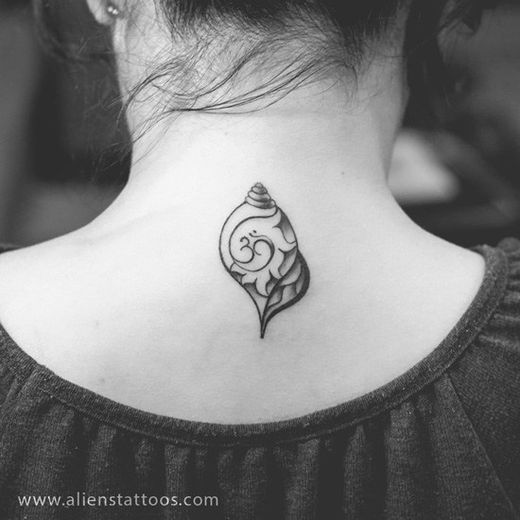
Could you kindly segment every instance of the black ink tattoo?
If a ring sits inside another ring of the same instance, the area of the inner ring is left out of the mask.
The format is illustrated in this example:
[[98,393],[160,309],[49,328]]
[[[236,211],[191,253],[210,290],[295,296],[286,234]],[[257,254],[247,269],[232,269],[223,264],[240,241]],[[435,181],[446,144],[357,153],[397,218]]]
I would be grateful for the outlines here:
[[260,321],[260,337],[264,338],[268,323],[278,313],[297,303],[307,292],[310,281],[310,273],[307,265],[299,250],[296,236],[287,216],[280,210],[263,185],[259,183],[252,187],[243,204],[236,208],[226,221],[222,229],[220,239],[220,251],[221,259],[227,271],[248,293],[256,305]]

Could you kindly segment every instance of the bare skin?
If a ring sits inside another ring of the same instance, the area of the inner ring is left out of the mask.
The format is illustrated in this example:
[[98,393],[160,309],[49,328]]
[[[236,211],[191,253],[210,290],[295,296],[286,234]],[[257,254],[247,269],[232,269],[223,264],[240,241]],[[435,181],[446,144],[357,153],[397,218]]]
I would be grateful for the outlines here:
[[[122,403],[155,413],[199,421],[222,423],[254,423],[288,419],[341,403],[381,386],[400,375],[436,348],[469,306],[483,280],[484,262],[478,254],[456,247],[426,233],[405,216],[386,187],[386,175],[406,96],[401,62],[394,60],[375,66],[354,100],[346,95],[343,82],[324,82],[300,89],[267,110],[241,115],[185,115],[156,127],[137,143],[130,181],[120,197],[103,215],[81,230],[47,243],[0,256],[0,320],[21,348],[62,377]],[[260,180],[289,215],[313,277],[304,300],[272,319],[265,340],[258,337],[258,317],[246,293],[231,279],[219,260],[218,241],[223,223],[250,187]]]

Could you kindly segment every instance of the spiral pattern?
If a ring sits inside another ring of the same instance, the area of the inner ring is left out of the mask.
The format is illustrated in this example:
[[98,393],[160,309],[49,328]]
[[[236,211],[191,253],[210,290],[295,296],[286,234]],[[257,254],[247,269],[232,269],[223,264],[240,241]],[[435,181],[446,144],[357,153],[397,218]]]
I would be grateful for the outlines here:
[[266,188],[260,183],[256,183],[251,189],[248,194],[245,200],[249,204],[255,207],[262,209],[269,209],[275,207],[276,203],[270,196]]

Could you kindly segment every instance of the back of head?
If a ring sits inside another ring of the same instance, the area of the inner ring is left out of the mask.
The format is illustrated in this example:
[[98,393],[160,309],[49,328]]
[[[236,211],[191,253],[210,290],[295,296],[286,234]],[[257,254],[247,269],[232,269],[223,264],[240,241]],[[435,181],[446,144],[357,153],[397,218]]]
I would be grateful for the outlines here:
[[[437,66],[437,33],[454,21],[464,20],[473,25],[490,0],[355,0],[339,2],[335,0],[158,0],[147,2],[132,0],[87,0],[98,22],[111,27],[114,50],[119,68],[122,91],[128,103],[161,93],[160,111],[219,110],[245,106],[262,99],[272,102],[298,86],[331,75],[354,79],[360,78],[375,55],[399,56],[407,59],[410,66],[409,80],[413,83],[423,80],[429,66]],[[40,17],[48,19],[57,11],[64,0],[35,0]]]

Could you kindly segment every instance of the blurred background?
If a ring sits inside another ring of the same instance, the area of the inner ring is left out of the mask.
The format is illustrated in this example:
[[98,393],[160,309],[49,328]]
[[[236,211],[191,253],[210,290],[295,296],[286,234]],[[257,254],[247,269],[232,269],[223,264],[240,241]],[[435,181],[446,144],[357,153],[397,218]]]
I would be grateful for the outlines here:
[[[0,13],[0,241],[28,245],[77,229],[101,213],[118,194],[126,180],[129,164],[129,143],[122,120],[115,77],[107,60],[61,61],[47,53],[39,41],[33,18],[24,1],[2,0]],[[449,47],[448,71],[461,87],[452,95],[430,100],[439,115],[435,123],[424,117],[418,103],[411,103],[405,127],[397,143],[390,185],[406,212],[423,227],[460,245],[493,244],[506,235],[520,236],[520,8],[512,4],[488,13],[479,32],[471,38],[460,38]],[[67,31],[82,31],[90,55],[106,51],[106,35],[101,34],[88,13],[83,2],[70,2],[71,13],[67,13]]]

